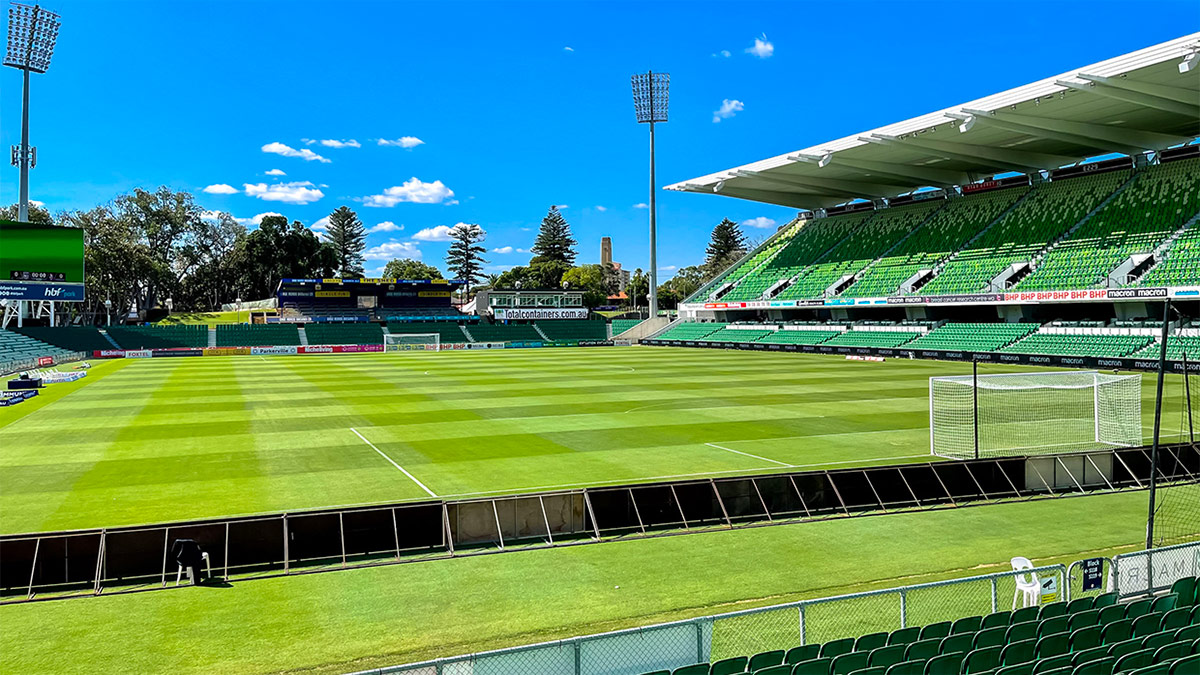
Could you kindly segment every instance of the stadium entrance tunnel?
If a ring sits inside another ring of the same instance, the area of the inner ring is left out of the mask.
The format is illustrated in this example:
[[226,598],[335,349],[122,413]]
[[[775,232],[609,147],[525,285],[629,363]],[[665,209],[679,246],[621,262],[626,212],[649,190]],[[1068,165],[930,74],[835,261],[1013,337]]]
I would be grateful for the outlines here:
[[[1150,448],[1138,447],[1061,454],[920,463],[676,481],[450,501],[435,501],[90,530],[5,535],[0,538],[0,602],[7,603],[172,587],[179,569],[169,553],[176,540],[191,539],[207,554],[213,577],[223,582],[358,567],[631,538],[917,510],[960,507],[1016,499],[1056,498],[1097,492],[1148,488],[1151,466]],[[1158,479],[1162,485],[1200,482],[1200,445],[1183,443],[1160,446]]]

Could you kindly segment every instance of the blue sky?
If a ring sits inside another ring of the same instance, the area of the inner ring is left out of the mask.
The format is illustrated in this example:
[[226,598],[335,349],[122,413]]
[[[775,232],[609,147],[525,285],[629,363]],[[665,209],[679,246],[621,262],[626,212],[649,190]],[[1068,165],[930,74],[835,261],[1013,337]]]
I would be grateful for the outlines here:
[[[580,262],[598,262],[600,236],[614,237],[614,257],[628,268],[647,267],[647,128],[634,123],[628,76],[650,68],[672,73],[670,122],[658,128],[659,186],[866,130],[1075,68],[1198,30],[1200,10],[1194,1],[1164,2],[589,2],[110,2],[46,0],[64,20],[50,72],[33,78],[31,137],[40,161],[31,178],[31,196],[53,210],[89,208],[134,188],[164,185],[195,192],[200,205],[250,221],[258,214],[276,212],[312,225],[341,204],[352,206],[370,229],[368,272],[376,271],[395,254],[442,266],[446,245],[438,235],[458,222],[477,222],[486,229],[491,271],[529,262],[526,251],[549,204],[561,204],[580,244]],[[761,239],[795,211],[723,197],[659,191],[659,262],[662,277],[701,260],[708,233],[723,216],[764,226],[746,230]],[[19,143],[20,73],[6,67],[0,78],[0,144]],[[7,166],[0,175],[0,202],[17,201],[17,170]]]

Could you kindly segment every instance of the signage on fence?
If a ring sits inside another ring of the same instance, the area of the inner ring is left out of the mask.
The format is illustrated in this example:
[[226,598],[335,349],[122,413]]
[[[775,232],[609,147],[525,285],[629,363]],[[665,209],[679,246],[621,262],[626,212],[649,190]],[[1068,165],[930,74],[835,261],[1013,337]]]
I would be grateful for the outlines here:
[[496,319],[503,320],[543,320],[566,319],[587,319],[589,310],[585,308],[533,308],[529,309],[495,308],[494,313]]
[[288,355],[297,354],[297,346],[271,346],[269,347],[251,347],[251,355]]
[[1054,575],[1050,577],[1045,577],[1041,579],[1041,604],[1047,604],[1057,602],[1059,597],[1058,580]]
[[39,367],[53,365],[54,363],[54,358],[50,356],[45,356],[37,358],[37,364]]
[[1099,590],[1102,586],[1103,568],[1103,558],[1091,558],[1083,561],[1082,566],[1083,573],[1082,586],[1083,591]]

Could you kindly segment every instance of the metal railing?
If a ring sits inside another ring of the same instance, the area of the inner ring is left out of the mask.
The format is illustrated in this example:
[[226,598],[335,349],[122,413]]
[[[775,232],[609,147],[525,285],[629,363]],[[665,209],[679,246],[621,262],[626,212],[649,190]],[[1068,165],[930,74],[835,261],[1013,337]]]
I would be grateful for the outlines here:
[[1044,580],[1053,579],[1059,590],[1066,586],[1068,570],[1064,565],[1049,565],[1025,571],[1011,571],[814,599],[562,640],[438,659],[356,673],[362,675],[406,674],[411,675],[491,674],[522,675],[633,675],[808,644],[938,622],[1007,609],[1020,600],[1016,591],[1016,577],[1031,573]]
[[1132,596],[1151,594],[1168,590],[1174,582],[1181,578],[1200,576],[1200,541],[1133,552],[1116,556],[1113,562],[1117,573],[1115,590],[1124,598]]

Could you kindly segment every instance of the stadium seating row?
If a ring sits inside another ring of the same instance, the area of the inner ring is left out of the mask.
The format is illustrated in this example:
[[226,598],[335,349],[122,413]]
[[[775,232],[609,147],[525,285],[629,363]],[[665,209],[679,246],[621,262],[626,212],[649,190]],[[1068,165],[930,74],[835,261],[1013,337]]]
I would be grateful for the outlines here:
[[1120,604],[1115,593],[936,623],[775,650],[647,673],[651,675],[1110,675],[1189,675],[1200,671],[1200,608],[1197,604],[1197,578],[1186,577],[1175,582],[1169,594]]
[[0,329],[0,365],[31,360],[45,356],[64,357],[75,351],[57,347],[21,333]]
[[208,346],[208,327],[203,325],[170,325],[168,326],[111,326],[107,328],[107,333],[118,345],[121,349],[131,350],[144,349],[185,347],[199,348]]
[[[1032,323],[946,323],[928,332],[909,330],[879,330],[862,327],[850,330],[790,330],[775,325],[761,326],[718,323],[677,322],[658,335],[656,339],[713,342],[760,342],[768,344],[789,344],[855,347],[922,349],[951,351],[998,352],[1041,355],[1119,357],[1134,356],[1156,356],[1153,336],[1134,334],[1111,334],[1100,328],[1077,328],[1070,333],[1040,332],[1041,325]],[[1168,341],[1169,358],[1177,360],[1185,350],[1200,362],[1200,337],[1172,336]]]

